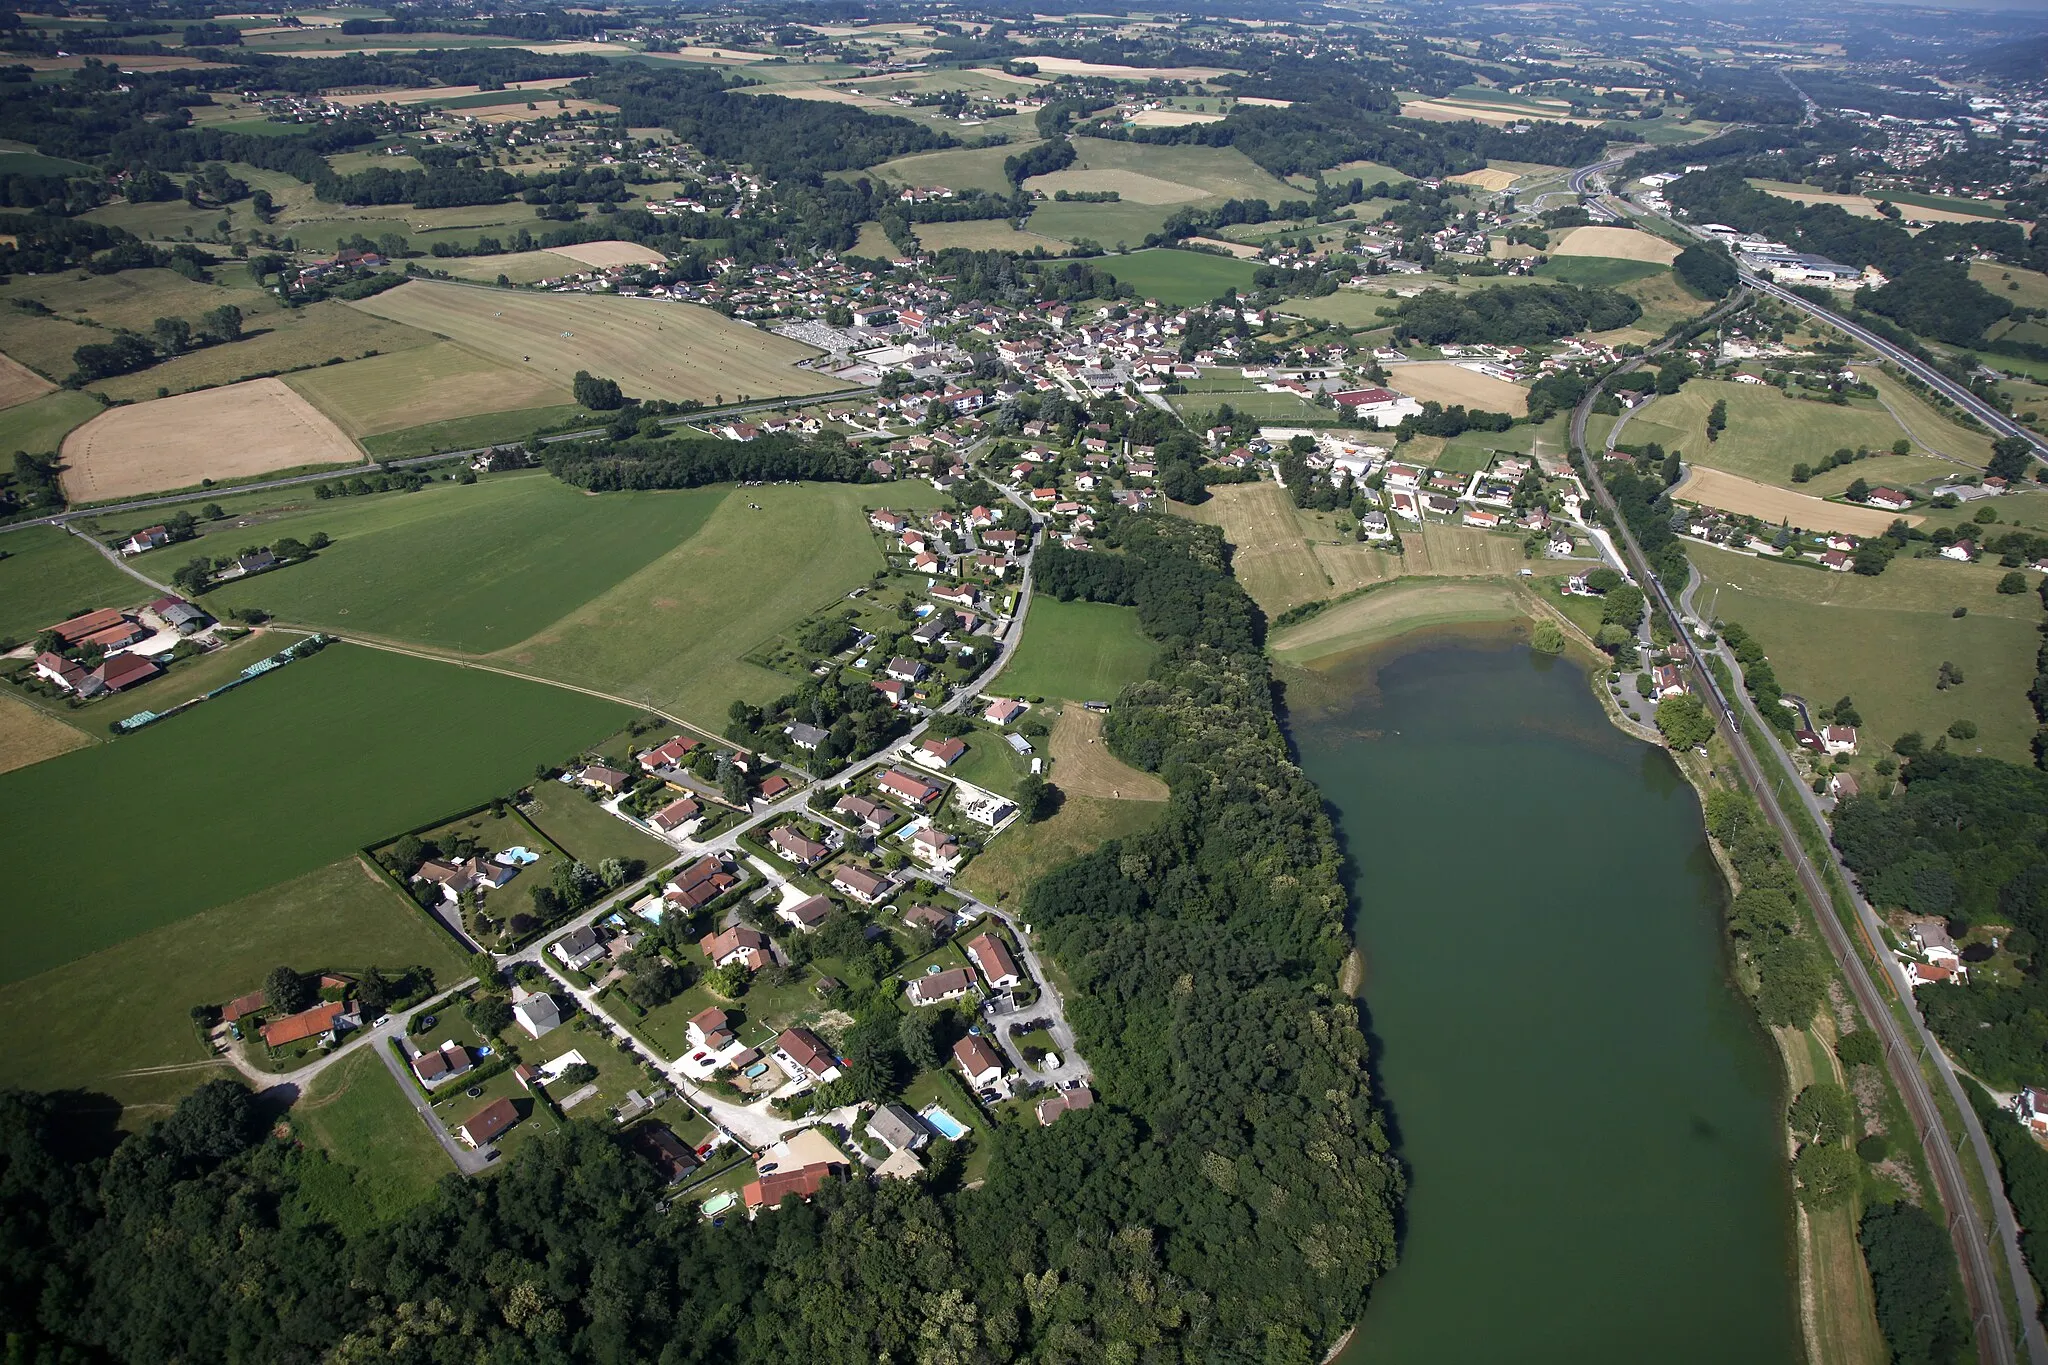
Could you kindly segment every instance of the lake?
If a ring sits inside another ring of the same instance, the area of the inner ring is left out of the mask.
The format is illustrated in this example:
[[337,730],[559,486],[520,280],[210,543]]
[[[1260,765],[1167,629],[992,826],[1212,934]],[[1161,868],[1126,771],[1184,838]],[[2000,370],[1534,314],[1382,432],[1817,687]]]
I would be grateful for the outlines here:
[[1727,892],[1706,843],[1697,797],[1666,754],[1613,729],[1576,664],[1539,655],[1497,630],[1407,637],[1290,683],[1288,720],[1304,766],[1332,806],[1353,867],[1355,936],[1368,964],[1362,996],[1377,1067],[1410,1180],[1400,1264],[1379,1287],[1342,1365],[1416,1365],[1449,1361],[1789,1365],[1802,1359],[1777,1052],[1730,979],[1721,915]]

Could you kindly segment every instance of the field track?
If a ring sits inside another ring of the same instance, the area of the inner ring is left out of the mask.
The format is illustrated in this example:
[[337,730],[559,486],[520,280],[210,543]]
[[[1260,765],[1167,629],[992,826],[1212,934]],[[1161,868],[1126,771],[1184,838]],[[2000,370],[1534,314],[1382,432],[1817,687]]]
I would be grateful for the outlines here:
[[510,365],[531,365],[566,389],[579,369],[617,380],[629,396],[703,400],[809,393],[841,386],[827,376],[795,368],[795,362],[817,354],[811,348],[725,318],[706,308],[644,300],[499,291],[416,280],[349,306],[431,332]]
[[[1890,511],[1839,504],[1757,482],[1718,470],[1688,465],[1686,477],[1672,490],[1673,498],[1761,519],[1768,523],[1785,522],[1798,529],[1841,532],[1864,536],[1881,535],[1899,515]],[[1909,515],[1902,518],[1912,525],[1925,518]]]
[[306,466],[362,463],[362,454],[338,427],[280,379],[255,380],[111,409],[72,432],[62,444],[64,491],[73,502],[98,501],[192,486],[207,478],[222,481]]

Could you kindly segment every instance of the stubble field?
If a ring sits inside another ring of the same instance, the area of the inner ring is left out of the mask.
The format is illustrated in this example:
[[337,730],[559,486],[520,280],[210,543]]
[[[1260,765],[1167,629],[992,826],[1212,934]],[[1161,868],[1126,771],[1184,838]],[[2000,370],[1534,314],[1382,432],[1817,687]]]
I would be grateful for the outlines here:
[[56,386],[32,370],[4,354],[0,354],[0,409],[11,408],[31,401],[53,391]]
[[284,381],[314,404],[350,436],[359,438],[477,415],[571,404],[571,391],[534,367],[507,365],[450,342],[436,342],[413,350],[300,372]]
[[579,370],[617,380],[630,396],[709,400],[719,395],[756,397],[817,392],[837,386],[826,377],[794,367],[817,351],[691,305],[576,295],[513,293],[416,280],[351,306],[366,312],[438,335],[510,365],[531,367],[565,389]]
[[1573,229],[1551,245],[1550,255],[1568,257],[1596,257],[1668,265],[1676,258],[1680,249],[1675,243],[1651,233],[1624,228],[1601,226],[1584,226]]
[[1388,371],[1388,387],[1422,401],[1436,401],[1447,406],[1461,404],[1471,408],[1520,416],[1527,413],[1527,391],[1519,385],[1470,370],[1448,362],[1420,362],[1396,366]]
[[345,433],[280,379],[264,379],[111,409],[70,434],[63,443],[65,493],[73,502],[92,502],[192,486],[204,479],[227,481],[284,469],[360,463],[363,457]]
[[[1671,490],[1673,499],[1758,518],[1768,524],[1787,524],[1799,530],[1842,532],[1860,536],[1875,536],[1886,530],[1901,513],[1827,501],[1710,468],[1689,465],[1685,477]],[[1914,525],[1922,518],[1908,514],[1903,519]]]

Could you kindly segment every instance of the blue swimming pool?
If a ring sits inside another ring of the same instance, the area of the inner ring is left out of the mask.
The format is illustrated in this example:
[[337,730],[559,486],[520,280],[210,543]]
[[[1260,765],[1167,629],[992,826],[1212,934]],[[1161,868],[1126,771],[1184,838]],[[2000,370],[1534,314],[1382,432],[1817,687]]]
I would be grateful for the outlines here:
[[957,1140],[967,1134],[971,1129],[953,1117],[949,1112],[935,1102],[922,1109],[919,1114],[932,1129],[949,1140]]
[[758,1062],[744,1070],[743,1075],[749,1079],[757,1079],[768,1072],[769,1068],[767,1062]]

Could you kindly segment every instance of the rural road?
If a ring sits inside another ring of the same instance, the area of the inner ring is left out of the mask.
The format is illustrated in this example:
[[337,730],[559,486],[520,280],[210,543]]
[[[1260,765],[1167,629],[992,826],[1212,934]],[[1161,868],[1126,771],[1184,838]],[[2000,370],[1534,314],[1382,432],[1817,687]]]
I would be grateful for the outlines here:
[[[1834,910],[1833,899],[1743,735],[1736,710],[1722,692],[1690,632],[1676,632],[1696,688],[1714,714],[1750,790],[1774,828],[1814,910],[1814,921],[1843,975],[1865,1020],[1883,1038],[1886,1066],[1911,1116],[1948,1221],[1970,1307],[1981,1360],[1990,1365],[2012,1365],[2016,1358],[1999,1283],[1987,1250],[1988,1238],[1956,1152],[1949,1145],[1946,1128],[1927,1081],[1893,1011]],[[1667,339],[1601,379],[1574,410],[1571,422],[1572,447],[1586,459],[1586,481],[1602,507],[1610,514],[1639,581],[1675,624],[1684,619],[1659,581],[1613,501],[1586,446],[1585,429],[1593,402],[1612,374],[1629,372],[1675,343]],[[2032,1289],[2015,1239],[2003,1239],[2019,1297],[2031,1361],[2048,1365],[2048,1350],[2035,1354],[2040,1337]],[[1981,1171],[1996,1207],[2004,1201],[1999,1173],[1994,1164]],[[1746,297],[1740,291],[1717,312],[1741,307]],[[1974,1118],[1966,1105],[1962,1114],[1967,1128]]]

